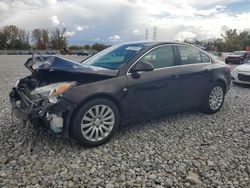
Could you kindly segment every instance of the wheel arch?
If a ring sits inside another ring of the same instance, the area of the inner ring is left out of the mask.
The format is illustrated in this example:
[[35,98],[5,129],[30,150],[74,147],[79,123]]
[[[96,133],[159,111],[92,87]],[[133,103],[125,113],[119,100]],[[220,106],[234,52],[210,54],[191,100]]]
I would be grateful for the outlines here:
[[119,111],[120,118],[121,120],[123,115],[123,111],[120,103],[114,96],[104,93],[98,93],[100,94],[96,94],[88,97],[81,101],[73,111],[71,115],[67,129],[68,131],[68,136],[72,135],[71,134],[71,127],[73,120],[75,117],[79,109],[85,104],[92,100],[101,98],[104,99],[110,100],[112,102],[116,105]]
[[227,90],[227,85],[225,80],[221,79],[216,79],[218,80],[215,80],[214,84],[217,83],[218,83],[222,84],[224,88],[223,87],[225,94]]

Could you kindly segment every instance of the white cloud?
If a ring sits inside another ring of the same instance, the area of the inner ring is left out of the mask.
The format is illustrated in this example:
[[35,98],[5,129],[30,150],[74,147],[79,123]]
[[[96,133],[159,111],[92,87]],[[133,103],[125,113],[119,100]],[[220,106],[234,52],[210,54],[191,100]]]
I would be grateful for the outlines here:
[[[79,41],[76,37],[84,38],[84,40],[91,40],[95,38],[100,38],[100,41],[113,42],[118,42],[132,40],[139,40],[144,38],[145,29],[149,28],[151,38],[153,27],[157,26],[157,40],[174,40],[178,38],[190,37],[192,32],[194,38],[205,39],[213,37],[220,37],[221,32],[225,32],[225,28],[236,28],[243,31],[249,24],[250,11],[240,12],[231,12],[228,6],[231,3],[239,2],[245,0],[211,0],[207,1],[195,0],[107,0],[38,0],[17,0],[13,1],[7,0],[0,0],[0,28],[6,25],[13,24],[17,25],[28,30],[38,27],[51,28],[57,26],[64,26],[68,29],[75,41]],[[112,35],[117,32],[120,35]],[[81,35],[77,34],[81,31]]]
[[139,30],[137,29],[135,29],[131,32],[136,35],[141,34]]
[[10,7],[5,3],[4,2],[0,2],[0,15],[5,13],[9,11]]
[[182,41],[186,39],[191,39],[191,40],[195,38],[197,35],[195,33],[187,31],[182,31],[184,32],[180,32],[175,36],[175,40]]
[[79,24],[75,25],[76,32],[77,31],[83,31],[84,29],[88,29],[89,27],[90,26],[80,25]]
[[99,38],[95,38],[91,40],[95,42],[101,41],[101,39]]
[[49,19],[52,21],[53,25],[57,26],[60,25],[60,22],[57,16],[53,16]]
[[226,7],[225,6],[217,5],[215,7],[210,9],[204,10],[197,10],[196,14],[202,16],[210,16],[215,15],[219,13],[224,11]]
[[121,40],[121,37],[118,35],[113,35],[109,37],[108,36],[108,40],[111,42],[117,42]]
[[72,37],[77,33],[74,31],[69,31],[65,33],[65,36],[68,37]]
[[57,4],[57,0],[47,0],[48,4],[54,5]]

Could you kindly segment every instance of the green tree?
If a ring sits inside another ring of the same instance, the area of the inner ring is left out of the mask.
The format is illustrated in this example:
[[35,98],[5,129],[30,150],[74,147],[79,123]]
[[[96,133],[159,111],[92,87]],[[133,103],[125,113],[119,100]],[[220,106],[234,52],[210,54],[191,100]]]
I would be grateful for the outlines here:
[[230,52],[234,51],[239,50],[240,47],[238,38],[238,34],[236,29],[228,29],[230,30],[226,30],[224,34],[221,34],[222,37],[225,43],[224,46],[224,50],[226,51],[230,51]]
[[91,47],[93,50],[101,51],[106,48],[109,47],[109,46],[102,44],[97,43],[95,44]]
[[250,44],[250,32],[248,31],[243,31],[239,33],[238,37],[240,48],[241,49],[245,49],[247,45],[248,47]]
[[85,44],[84,49],[89,50],[91,48],[90,45],[86,45]]

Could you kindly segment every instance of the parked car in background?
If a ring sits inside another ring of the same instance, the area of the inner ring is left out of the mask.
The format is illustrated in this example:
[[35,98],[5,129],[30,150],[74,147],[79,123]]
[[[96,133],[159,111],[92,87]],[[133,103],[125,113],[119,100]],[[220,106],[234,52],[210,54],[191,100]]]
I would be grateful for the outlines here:
[[13,113],[19,118],[37,125],[41,123],[56,132],[63,132],[67,135],[85,145],[96,146],[108,142],[119,126],[133,122],[157,117],[168,114],[189,109],[197,108],[206,113],[213,114],[220,110],[223,104],[225,96],[230,87],[231,77],[229,66],[201,49],[184,43],[150,42],[142,42],[140,43],[131,43],[112,46],[86,59],[81,63],[74,62],[57,56],[39,56],[28,59],[25,65],[31,72],[30,76],[20,79],[10,93],[10,97]]
[[245,64],[240,65],[235,68],[234,69],[232,72],[232,81],[233,83],[242,84],[250,84],[250,60],[244,63]]
[[250,59],[250,51],[236,51],[234,52],[228,56],[225,60],[226,64],[233,63],[239,64],[243,64],[245,62]]
[[46,54],[51,55],[56,55],[56,52],[54,51],[47,51]]
[[88,52],[84,51],[78,51],[77,50],[76,55],[81,56],[88,56],[90,54]]

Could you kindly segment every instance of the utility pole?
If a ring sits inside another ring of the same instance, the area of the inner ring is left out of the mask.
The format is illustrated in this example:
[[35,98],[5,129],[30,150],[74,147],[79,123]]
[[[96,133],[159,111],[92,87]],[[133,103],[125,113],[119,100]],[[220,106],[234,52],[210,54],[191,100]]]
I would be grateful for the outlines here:
[[153,30],[153,41],[156,41],[157,39],[157,27],[154,27]]
[[147,27],[145,30],[145,40],[147,41],[148,40],[149,32]]

